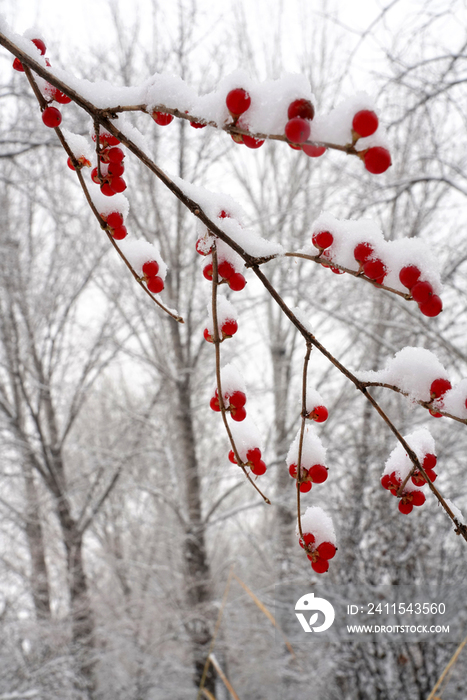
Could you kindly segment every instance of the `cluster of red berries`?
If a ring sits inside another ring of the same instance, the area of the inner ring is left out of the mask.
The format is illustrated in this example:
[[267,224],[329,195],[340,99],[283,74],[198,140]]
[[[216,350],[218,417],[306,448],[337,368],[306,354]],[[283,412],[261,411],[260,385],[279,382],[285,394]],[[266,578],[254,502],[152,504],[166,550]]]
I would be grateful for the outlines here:
[[[31,40],[34,45],[39,49],[41,55],[45,55],[46,51],[46,44],[40,39],[36,38]],[[13,62],[13,68],[19,72],[24,72],[24,68],[22,64],[18,58],[15,58]]]
[[[383,174],[391,165],[391,157],[388,150],[380,146],[376,146],[360,151],[358,154],[363,161],[366,169],[373,174]],[[353,144],[360,138],[373,135],[377,129],[379,124],[377,114],[370,110],[361,110],[354,115],[352,127]]]
[[329,568],[329,560],[335,556],[337,549],[333,543],[326,541],[322,542],[318,545],[315,544],[315,535],[312,533],[304,532],[302,537],[299,541],[301,547],[305,550],[307,557],[311,562],[311,566],[314,571],[319,574],[326,573]]
[[[218,266],[218,276],[221,278],[219,284],[226,282],[232,291],[239,291],[243,290],[246,284],[246,280],[243,274],[237,270],[233,264],[219,255]],[[210,256],[214,243],[216,237],[209,233],[196,241],[196,251],[203,256]],[[212,262],[207,262],[203,269],[203,275],[208,281],[212,281],[213,277],[213,267]],[[223,209],[218,216],[218,218],[230,218],[230,215]]]
[[[126,183],[122,176],[124,172],[123,160],[125,155],[122,149],[117,146],[121,142],[107,131],[99,135],[100,147],[98,154],[100,168],[96,167],[91,171],[91,178],[96,184],[100,185],[101,192],[105,195],[110,197],[118,193],[122,193],[127,187]],[[94,134],[93,139],[97,139]]]
[[[418,304],[420,310],[425,316],[432,317],[437,316],[442,310],[442,302],[440,297],[434,293],[432,284],[421,279],[421,272],[417,266],[409,265],[402,268],[399,273],[400,282],[410,290],[412,297]],[[355,259],[359,264],[359,272],[378,284],[383,284],[388,272],[388,268],[382,259],[376,256],[374,247],[371,243],[363,241],[355,246],[353,253]],[[329,267],[333,272],[341,274],[344,272],[330,263],[328,250],[334,242],[334,235],[328,230],[314,232],[312,242],[324,259],[321,263],[324,267]]]
[[[50,128],[56,128],[61,124],[62,118],[61,112],[58,108],[48,105],[50,106],[45,107],[42,113],[42,120],[45,125]],[[71,102],[71,99],[57,88],[47,83],[45,87],[45,91],[49,102],[55,101],[60,104],[67,104]],[[32,39],[32,43],[39,49],[41,55],[45,55],[46,49],[45,43],[41,39]],[[20,72],[24,72],[24,67],[17,57],[13,63],[13,68]],[[50,62],[46,59],[47,66],[50,66]]]
[[[267,468],[265,463],[262,459],[262,455],[261,451],[258,447],[254,447],[246,450],[246,460],[245,464],[250,467],[252,473],[257,476],[261,476],[266,472]],[[230,450],[228,457],[230,461],[234,464],[238,464],[233,450]]]
[[[313,483],[320,484],[325,482],[328,477],[328,469],[323,465],[319,464],[315,464],[306,469],[302,464],[300,469],[301,473],[299,486],[300,492],[305,493],[310,491]],[[289,465],[289,473],[292,478],[297,479],[297,464],[294,463]]]
[[162,278],[158,275],[159,271],[159,265],[156,260],[151,260],[144,263],[142,267],[143,278],[146,283],[148,290],[153,293],[157,294],[161,292],[164,288],[164,282]]
[[127,235],[127,230],[124,224],[124,220],[123,215],[119,212],[115,211],[108,214],[101,214],[101,218],[106,222],[110,233],[115,240],[123,240]]
[[[251,104],[251,98],[248,92],[242,88],[235,88],[228,93],[226,97],[226,105],[233,119],[234,126],[238,123],[239,117],[247,111]],[[260,147],[264,144],[264,140],[255,138],[249,135],[236,134],[234,133],[230,135],[236,144],[243,144],[252,149],[256,149]]]
[[[431,402],[437,401],[438,409],[442,404],[441,400],[448,391],[452,389],[452,386],[450,381],[444,378],[436,378],[432,383],[430,387],[430,396]],[[429,409],[431,415],[435,417],[442,417],[442,414],[434,407]],[[467,399],[465,404],[467,408]]]
[[413,299],[417,302],[420,309],[423,314],[430,317],[438,316],[442,309],[442,302],[440,297],[433,293],[433,288],[430,282],[421,279],[421,272],[417,266],[410,265],[402,268],[399,274],[399,278],[401,283],[410,290]]
[[[427,453],[424,457],[422,465],[424,471],[429,479],[432,483],[436,480],[437,476],[434,469],[437,463],[437,456],[431,453]],[[414,485],[421,487],[426,484],[426,479],[418,469],[415,469],[411,477],[411,480]]]
[[[408,514],[412,511],[414,506],[420,506],[424,504],[426,499],[424,493],[418,489],[411,489],[406,486],[400,496],[399,505],[399,511],[404,514]],[[381,482],[382,486],[394,496],[398,497],[398,490],[402,483],[402,478],[394,471],[390,474],[386,474],[382,477]],[[418,486],[422,486],[426,483],[420,472],[415,477],[417,481],[412,482]],[[436,459],[435,455],[425,455],[430,459],[427,464],[431,463],[432,458]],[[433,481],[429,473],[427,471],[427,476]],[[423,463],[423,468],[425,468],[425,459]],[[424,483],[418,483],[421,479]]]
[[[239,390],[235,390],[231,392],[224,392],[223,397],[223,404],[226,411],[229,411],[232,419],[238,422],[243,421],[247,415],[246,413],[245,406],[247,398],[245,393]],[[221,408],[217,388],[214,394],[210,401],[210,406],[213,411],[220,412]]]
[[324,154],[326,150],[325,146],[320,146],[304,143],[309,139],[311,132],[310,122],[313,120],[315,112],[313,104],[308,99],[297,99],[290,104],[288,108],[288,121],[285,127],[285,135],[289,142],[289,146],[295,150],[301,150],[307,155],[311,157],[318,157]]
[[[221,333],[220,342],[228,338],[230,338],[236,333],[238,329],[238,325],[236,320],[232,318],[227,318],[222,322],[221,327]],[[214,338],[212,333],[210,333],[209,329],[205,327],[204,332],[204,337],[207,342],[214,343]]]

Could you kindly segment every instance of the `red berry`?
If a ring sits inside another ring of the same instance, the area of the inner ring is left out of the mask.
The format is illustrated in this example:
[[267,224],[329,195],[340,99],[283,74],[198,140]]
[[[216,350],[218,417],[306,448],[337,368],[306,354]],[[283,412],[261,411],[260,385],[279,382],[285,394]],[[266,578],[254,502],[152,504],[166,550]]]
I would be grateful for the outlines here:
[[316,550],[321,558],[327,560],[331,559],[335,556],[337,549],[335,545],[329,542],[323,542],[318,546]]
[[98,176],[98,170],[96,166],[91,172],[91,178],[93,182],[100,185],[101,183]]
[[237,408],[242,408],[246,403],[247,398],[244,392],[239,390],[235,390],[229,397],[229,406]]
[[104,182],[100,187],[102,193],[106,196],[114,196],[115,192],[111,187],[108,182]]
[[430,394],[432,399],[441,397],[449,390],[453,388],[449,380],[442,378],[438,378],[432,382],[430,389]]
[[200,129],[204,128],[208,125],[207,124],[203,124],[198,122],[194,122],[190,121],[190,124],[193,128]]
[[243,142],[248,148],[252,149],[256,149],[260,147],[264,144],[264,138],[263,140],[254,138],[254,137],[247,135],[243,135]]
[[382,147],[373,147],[367,151],[364,157],[364,164],[366,169],[373,174],[383,174],[391,165],[391,157],[389,151]]
[[295,464],[291,464],[289,467],[289,473],[292,478],[296,479],[297,477],[297,465]]
[[196,252],[201,255],[205,256],[209,254],[211,252],[212,246],[207,242],[205,238],[202,238],[197,240],[196,245]]
[[354,249],[354,257],[358,263],[364,263],[370,258],[374,251],[374,249],[372,245],[366,242],[358,243]]
[[257,476],[263,475],[266,471],[267,469],[266,464],[261,459],[260,461],[254,464],[250,467],[253,474]]
[[310,481],[306,481],[299,484],[299,489],[301,493],[306,493],[310,491],[312,487],[312,482]]
[[246,281],[244,277],[241,273],[234,273],[228,280],[228,284],[230,288],[234,291],[239,291],[243,290],[246,284]]
[[22,64],[18,58],[15,58],[13,62],[13,67],[16,71],[20,72],[24,72],[24,68]]
[[313,411],[307,416],[315,421],[320,423],[326,421],[328,417],[328,409],[324,406],[318,406],[313,409]]
[[400,282],[406,287],[410,290],[418,281],[421,273],[417,266],[412,265],[404,267],[400,270],[399,277]]
[[437,474],[431,469],[425,469],[427,476],[431,482],[434,482],[436,480],[437,476]]
[[375,258],[377,259],[369,260],[363,264],[363,271],[366,276],[370,279],[376,281],[381,284],[387,272],[387,269],[381,259]]
[[322,483],[327,480],[328,475],[328,471],[324,465],[316,464],[311,467],[308,471],[308,475],[311,479],[313,483],[318,483],[318,484]]
[[57,89],[55,89],[53,93],[53,99],[57,102],[61,104],[67,104],[71,102],[72,101],[70,97],[69,97],[64,93]]
[[148,290],[153,293],[157,294],[161,292],[164,288],[164,283],[161,277],[157,276],[151,278],[146,282]]
[[60,124],[62,120],[62,116],[60,112],[57,108],[53,107],[46,107],[42,113],[42,120],[45,125],[50,128],[57,128]]
[[321,574],[327,572],[329,568],[329,564],[327,560],[325,559],[321,559],[321,558],[314,561],[311,564],[312,569],[317,573]]
[[364,137],[372,135],[378,129],[378,118],[374,111],[367,110],[361,110],[355,114],[352,124],[352,128],[359,136]]
[[437,463],[437,456],[431,453],[427,453],[424,458],[423,460],[423,464],[422,465],[424,470],[431,470],[435,467]]
[[424,504],[426,499],[424,493],[421,491],[415,491],[411,493],[412,497],[412,504],[415,506],[420,506]]
[[152,261],[148,261],[143,264],[142,269],[143,275],[149,277],[153,277],[157,275],[159,271],[159,264],[154,260],[150,260]]
[[413,509],[413,504],[409,502],[405,502],[402,498],[399,502],[399,503],[398,507],[401,513],[405,514],[409,514]]
[[234,142],[238,144],[244,144],[243,137],[243,135],[242,134],[230,133],[231,137]]
[[324,154],[327,149],[323,146],[318,146],[311,144],[303,144],[302,149],[305,154],[310,157],[318,157]]
[[441,298],[434,294],[424,302],[419,303],[419,308],[422,313],[423,314],[428,317],[433,317],[437,316],[441,312],[443,307]]
[[302,150],[302,146],[301,145],[297,145],[292,143],[289,143],[288,146],[294,150]]
[[240,408],[233,407],[230,412],[232,419],[238,422],[242,421],[245,419],[246,415],[246,411],[244,407],[238,407]]
[[221,410],[218,397],[217,395],[213,397],[212,397],[210,401],[210,407],[213,411],[220,412]]
[[116,240],[123,240],[127,235],[127,231],[126,227],[122,225],[122,226],[116,228],[111,231],[111,233],[112,237]]
[[254,464],[258,463],[261,459],[262,454],[260,449],[256,447],[255,448],[251,448],[247,450],[246,455],[247,461],[248,461],[253,464]]
[[112,190],[116,193],[120,193],[124,191],[125,190],[127,186],[125,180],[121,177],[116,176],[118,177],[112,177],[110,182],[110,186]]
[[166,113],[155,111],[151,114],[153,119],[158,125],[164,126],[170,124],[173,120],[173,115]]
[[435,409],[430,408],[429,411],[429,412],[432,416],[437,418],[442,417],[442,414]]
[[[303,533],[303,540],[305,545],[308,546],[314,543],[315,541],[315,536],[311,533]],[[300,544],[303,548],[303,544],[301,540],[300,539]]]
[[203,334],[206,341],[209,342],[213,343],[214,341],[213,337],[212,337],[207,328],[205,328]]
[[107,157],[108,161],[115,163],[119,163],[124,159],[125,155],[122,149],[118,147],[111,147],[107,153]]
[[213,277],[213,268],[212,263],[208,263],[203,269],[203,275],[207,280],[212,281]]
[[[120,212],[112,212],[107,216],[106,220],[108,225],[112,228],[118,228],[118,227],[123,225],[124,218]],[[144,266],[143,269],[144,271]]]
[[311,128],[308,120],[303,119],[299,117],[296,117],[287,122],[285,129],[285,134],[288,140],[294,143],[298,143],[300,144],[306,141],[309,137],[311,132]]
[[108,165],[108,175],[112,177],[118,177],[122,176],[125,170],[123,163],[116,163],[110,162]]
[[236,333],[238,329],[238,325],[236,319],[228,319],[222,324],[221,329],[223,339],[231,337]]
[[232,264],[225,260],[224,260],[218,264],[218,272],[221,278],[228,279],[235,273],[235,269]]
[[382,477],[381,482],[382,486],[387,490],[389,490],[391,485],[390,475],[386,474]]
[[417,302],[422,303],[426,302],[433,294],[433,290],[432,286],[429,282],[425,281],[421,281],[416,283],[413,287],[411,291],[413,299]]
[[415,473],[411,476],[411,480],[413,484],[420,487],[424,486],[426,482],[425,479],[421,473],[418,470],[414,472]]
[[334,239],[332,233],[328,231],[319,231],[321,232],[314,233],[312,237],[312,242],[314,246],[322,250],[327,248],[331,246]]
[[228,458],[233,464],[237,464],[237,463],[234,452],[235,451],[231,450],[229,452]]
[[228,109],[232,116],[236,117],[242,114],[247,111],[251,103],[251,99],[247,91],[241,88],[237,88],[232,90],[227,94],[226,99],[226,104]]
[[289,105],[288,110],[288,119],[290,120],[297,117],[304,119],[312,120],[314,117],[314,113],[315,113],[313,104],[309,100],[302,98],[294,101]]
[[42,56],[43,55],[44,55],[46,51],[46,46],[44,42],[40,39],[39,39],[35,38],[37,39],[32,39],[32,41],[39,50]]
[[70,157],[68,157],[67,162],[68,167],[72,170],[75,170],[75,168],[72,162]]

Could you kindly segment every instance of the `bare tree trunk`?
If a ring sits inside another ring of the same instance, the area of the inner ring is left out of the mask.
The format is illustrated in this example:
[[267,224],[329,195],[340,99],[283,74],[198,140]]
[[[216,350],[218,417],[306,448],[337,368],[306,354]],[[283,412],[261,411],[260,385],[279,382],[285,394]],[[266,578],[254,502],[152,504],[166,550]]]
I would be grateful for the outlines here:
[[[186,601],[189,611],[187,629],[190,637],[194,664],[194,682],[197,687],[200,685],[212,635],[210,620],[212,609],[212,593],[209,562],[207,557],[205,539],[206,534],[205,525],[202,519],[202,511],[199,467],[195,447],[195,437],[191,404],[191,386],[190,375],[186,370],[178,324],[171,324],[172,336],[176,360],[178,366],[177,399],[175,414],[177,429],[176,433],[179,442],[182,471],[185,483],[187,510],[184,550],[184,558],[186,570]],[[210,666],[203,686],[211,693],[215,693],[215,670]]]
[[38,620],[50,620],[50,595],[47,569],[45,555],[44,537],[40,513],[38,496],[32,467],[30,462],[26,457],[22,464],[25,485],[26,505],[25,517],[26,519],[25,530],[31,561],[31,571],[30,584],[35,611]]

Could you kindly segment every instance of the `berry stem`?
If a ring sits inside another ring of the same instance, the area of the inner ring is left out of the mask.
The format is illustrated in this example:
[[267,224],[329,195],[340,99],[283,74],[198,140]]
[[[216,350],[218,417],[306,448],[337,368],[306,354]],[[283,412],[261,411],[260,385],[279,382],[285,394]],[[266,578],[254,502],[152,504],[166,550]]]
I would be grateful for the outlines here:
[[[347,273],[352,276],[359,278],[379,289],[383,289],[401,297],[409,301],[413,301],[410,292],[406,293],[403,292],[376,282],[363,275],[362,270],[356,271],[333,262],[332,266]],[[317,255],[314,256],[302,253],[291,252],[284,253],[284,257],[297,257],[309,260],[322,265],[323,259],[321,252]]]
[[217,289],[219,282],[217,248],[215,243],[212,249],[212,308],[213,330],[213,342],[215,349],[216,373],[216,378],[218,397],[220,409],[224,426],[237,462],[247,478],[261,496],[266,503],[270,505],[271,501],[262,492],[253,480],[246,469],[242,459],[241,459],[227,419],[227,410],[224,403],[221,380],[220,353],[220,344],[221,340],[219,334],[217,308]]
[[297,464],[297,478],[296,482],[297,494],[297,519],[300,536],[303,540],[303,535],[301,521],[300,494],[301,472],[301,463],[303,448],[304,433],[306,421],[307,391],[307,372],[312,348],[312,344],[310,340],[306,340],[306,353],[304,359],[302,377],[302,399],[301,422],[299,444]]

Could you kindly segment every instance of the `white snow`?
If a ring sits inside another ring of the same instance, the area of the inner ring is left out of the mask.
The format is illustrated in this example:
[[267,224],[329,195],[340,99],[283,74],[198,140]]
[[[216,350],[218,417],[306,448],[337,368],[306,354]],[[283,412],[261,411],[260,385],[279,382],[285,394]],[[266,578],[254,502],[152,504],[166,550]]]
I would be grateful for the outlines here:
[[[403,446],[399,442],[391,453],[385,465],[383,475],[395,473],[402,481],[407,477],[414,467]],[[430,432],[425,428],[421,428],[408,435],[403,437],[415,453],[421,464],[426,454],[436,454],[435,442]],[[409,492],[422,490],[423,487],[417,487],[409,480],[404,490]]]
[[246,461],[246,454],[249,449],[256,447],[262,450],[262,443],[260,435],[256,425],[248,414],[243,421],[239,422],[231,421],[229,425],[233,437],[240,457],[242,461]]
[[128,237],[117,242],[120,249],[132,266],[136,273],[142,276],[142,267],[145,262],[156,261],[159,266],[158,276],[165,280],[167,272],[167,266],[161,256],[157,245],[143,240],[136,240]]
[[[303,533],[312,533],[315,538],[315,546],[319,546],[322,542],[329,542],[336,545],[337,540],[332,520],[330,516],[320,507],[316,506],[312,506],[307,508],[304,514],[301,515],[301,524]],[[300,536],[297,524],[296,534]]]
[[354,372],[358,379],[365,382],[379,382],[395,386],[407,393],[410,399],[426,402],[430,401],[430,388],[433,381],[438,378],[448,378],[446,371],[436,356],[430,351],[424,348],[406,347],[387,360],[385,368],[377,371],[360,371]]
[[[320,439],[316,434],[313,426],[307,424],[304,431],[302,449],[301,466],[307,469],[316,464],[326,466],[326,449],[323,445]],[[300,439],[300,429],[291,445],[286,458],[286,462],[289,467],[292,464],[298,464],[298,460]]]
[[317,256],[318,250],[311,242],[313,234],[322,231],[330,231],[334,238],[333,244],[325,251],[325,258],[330,261],[354,271],[359,271],[359,263],[355,260],[354,251],[357,244],[365,242],[371,244],[375,250],[371,258],[380,258],[384,263],[388,271],[383,284],[408,294],[408,289],[402,285],[399,279],[399,273],[402,268],[409,265],[415,265],[421,270],[421,279],[431,283],[435,294],[439,295],[442,290],[439,261],[421,240],[404,238],[390,241],[386,241],[382,232],[378,225],[370,219],[348,220],[340,220],[327,212],[322,212],[318,218],[314,221],[311,228],[310,244],[298,252]]

